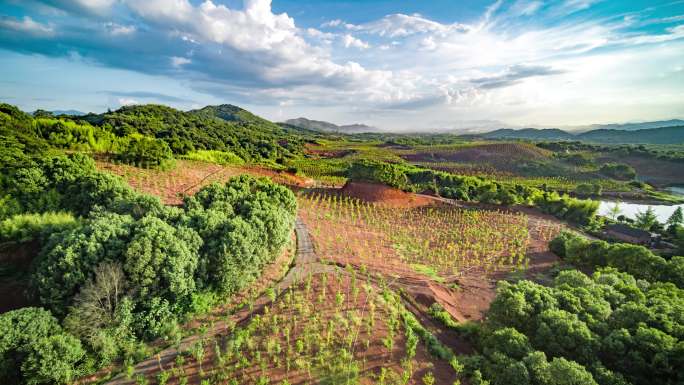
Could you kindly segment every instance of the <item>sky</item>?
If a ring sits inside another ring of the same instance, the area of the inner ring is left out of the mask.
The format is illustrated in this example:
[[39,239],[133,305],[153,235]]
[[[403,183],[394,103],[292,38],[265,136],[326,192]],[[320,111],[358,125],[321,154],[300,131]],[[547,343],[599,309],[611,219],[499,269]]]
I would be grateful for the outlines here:
[[439,0],[423,1],[391,0],[243,0],[0,0],[0,100],[29,111],[74,109],[86,112],[100,112],[130,104],[159,103],[186,110],[213,104],[232,103],[277,122],[301,116],[343,124],[363,123],[389,130],[475,129],[509,127],[562,127],[684,118],[684,0],[659,1],[573,0]]

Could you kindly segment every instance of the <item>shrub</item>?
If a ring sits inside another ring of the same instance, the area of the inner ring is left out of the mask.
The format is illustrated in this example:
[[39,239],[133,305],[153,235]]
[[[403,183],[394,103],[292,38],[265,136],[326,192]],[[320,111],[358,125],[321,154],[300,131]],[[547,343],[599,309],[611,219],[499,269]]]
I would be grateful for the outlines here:
[[173,159],[173,154],[169,146],[165,141],[158,139],[142,136],[132,136],[127,144],[117,156],[116,159],[129,164],[135,165],[139,167],[150,168],[162,166]]
[[0,315],[0,364],[0,378],[12,384],[18,379],[16,373],[20,369],[23,381],[30,384],[53,383],[69,383],[78,373],[77,366],[84,357],[85,353],[78,339],[63,332],[57,320],[45,309],[28,307],[8,312]]
[[600,167],[599,172],[609,177],[620,180],[631,180],[635,178],[637,174],[635,170],[630,166],[625,164],[617,163],[607,163]]
[[215,150],[197,150],[188,153],[182,157],[186,159],[207,162],[219,164],[224,165],[234,164],[238,165],[240,164],[244,164],[244,160],[232,152],[219,151]]
[[62,231],[79,226],[78,222],[70,213],[62,213],[47,212],[40,214],[20,214],[4,220],[0,222],[0,241],[8,241],[25,242],[31,240],[48,236],[54,232]]

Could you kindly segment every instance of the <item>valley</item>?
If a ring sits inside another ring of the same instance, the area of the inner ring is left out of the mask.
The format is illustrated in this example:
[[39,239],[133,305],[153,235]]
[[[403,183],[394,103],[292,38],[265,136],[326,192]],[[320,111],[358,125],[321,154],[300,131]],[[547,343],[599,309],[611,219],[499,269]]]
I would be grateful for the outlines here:
[[[142,384],[543,384],[574,377],[578,384],[648,384],[647,372],[675,384],[681,341],[677,311],[665,310],[666,325],[651,317],[657,306],[681,308],[684,260],[676,249],[682,220],[629,215],[622,219],[606,211],[597,200],[611,198],[668,204],[682,202],[642,173],[650,167],[675,182],[680,177],[657,162],[679,162],[676,149],[658,157],[641,148],[612,148],[573,143],[475,139],[445,135],[343,134],[281,127],[234,106],[220,106],[185,112],[154,106],[127,108],[97,117],[33,118],[7,106],[3,131],[3,214],[0,224],[3,299],[0,321],[12,334],[1,346],[7,370],[0,374],[19,383]],[[604,227],[615,223],[643,227],[660,234],[669,248],[652,248],[599,239]],[[673,364],[664,367],[648,359],[652,351],[638,339],[645,329],[665,340],[656,353]],[[642,360],[639,369],[625,364],[620,353],[604,350],[617,339]],[[642,163],[618,163],[617,151],[627,151]],[[189,136],[180,127],[191,122],[198,129]],[[28,322],[39,324],[34,336],[26,334]],[[636,307],[643,316],[627,318]]]

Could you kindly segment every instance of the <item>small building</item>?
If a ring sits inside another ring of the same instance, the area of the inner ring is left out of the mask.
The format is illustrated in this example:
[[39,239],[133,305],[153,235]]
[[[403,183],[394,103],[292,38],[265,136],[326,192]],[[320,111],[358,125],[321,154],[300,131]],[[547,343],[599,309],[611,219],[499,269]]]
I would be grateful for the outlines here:
[[603,233],[607,238],[614,239],[619,241],[651,247],[656,246],[660,240],[658,235],[645,230],[636,228],[623,224],[614,224],[605,226]]

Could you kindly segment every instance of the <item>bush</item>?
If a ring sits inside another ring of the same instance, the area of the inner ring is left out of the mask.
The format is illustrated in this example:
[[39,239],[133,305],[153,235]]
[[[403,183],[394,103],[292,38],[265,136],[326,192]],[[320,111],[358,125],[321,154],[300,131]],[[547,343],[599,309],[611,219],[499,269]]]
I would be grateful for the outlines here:
[[69,383],[78,372],[77,365],[83,358],[85,353],[77,339],[70,335],[64,333],[57,320],[45,309],[28,307],[11,311],[0,315],[0,364],[0,378],[9,383],[19,383],[16,373],[19,368],[24,382],[30,384],[53,383]]
[[77,365],[85,357],[85,352],[77,338],[67,334],[57,334],[39,339],[36,343],[31,346],[21,366],[21,371],[28,384],[39,384],[48,383],[67,384],[72,382],[80,373]]
[[77,227],[79,225],[77,220],[70,213],[58,213],[49,212],[40,214],[20,214],[4,220],[0,222],[0,241],[7,241],[24,242],[49,236],[53,232],[63,231],[68,229]]
[[184,159],[200,161],[214,163],[224,165],[234,164],[238,165],[240,164],[244,164],[244,160],[235,154],[231,152],[218,151],[214,150],[196,150],[198,151],[193,151],[183,156]]
[[150,168],[162,166],[173,159],[173,154],[170,148],[166,142],[162,140],[143,136],[132,136],[127,144],[121,152],[115,158],[125,163],[135,165],[139,167]]
[[673,257],[669,261],[655,254],[643,246],[621,243],[610,244],[603,241],[590,241],[583,237],[569,232],[564,232],[551,241],[550,246],[553,251],[563,252],[560,256],[568,261],[581,266],[611,266],[641,279],[652,281],[667,281],[681,284],[684,280],[684,271],[682,257]]
[[625,164],[617,163],[607,163],[600,167],[599,172],[609,177],[619,180],[633,180],[637,175],[635,170],[630,166]]
[[198,264],[198,251],[203,241],[195,231],[184,227],[175,228],[160,219],[148,216],[135,223],[131,231],[131,238],[122,254],[123,266],[130,285],[136,289],[136,297],[142,298],[153,297],[159,297],[167,299],[172,302],[176,302],[190,295],[195,289],[194,275]]
[[78,290],[92,275],[95,266],[105,261],[117,261],[125,250],[127,242],[131,235],[131,229],[134,222],[130,216],[106,213],[89,220],[84,223],[83,227],[68,230],[52,235],[42,250],[37,260],[35,273],[31,277],[32,285],[38,294],[39,300],[56,314],[61,315],[65,314],[67,307]]

